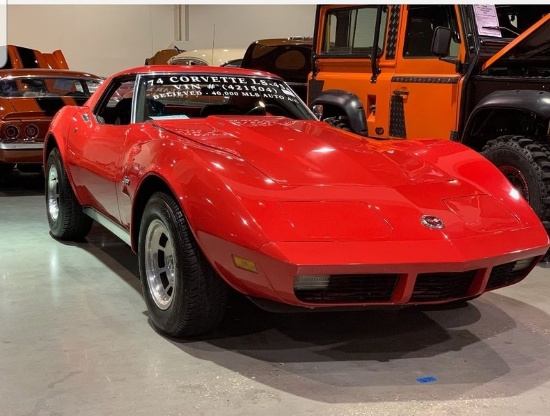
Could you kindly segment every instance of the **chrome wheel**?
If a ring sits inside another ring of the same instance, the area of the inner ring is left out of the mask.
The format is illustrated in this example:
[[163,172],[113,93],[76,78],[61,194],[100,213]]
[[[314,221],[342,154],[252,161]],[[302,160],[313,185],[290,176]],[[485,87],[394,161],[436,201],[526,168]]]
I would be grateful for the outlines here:
[[174,248],[167,229],[164,223],[157,219],[150,223],[145,236],[145,250],[144,254],[146,278],[148,283],[148,287],[152,298],[159,309],[164,310],[168,309],[172,303],[175,287],[175,278],[176,272],[175,267]]
[[47,204],[48,214],[53,222],[57,221],[59,214],[59,181],[58,172],[56,167],[53,163],[48,170],[47,185]]
[[207,333],[218,325],[222,320],[226,306],[228,294],[228,288],[224,281],[218,276],[200,249],[181,209],[175,198],[163,192],[155,192],[147,202],[140,222],[138,240],[138,255],[140,278],[149,315],[155,327],[164,333],[176,338]]

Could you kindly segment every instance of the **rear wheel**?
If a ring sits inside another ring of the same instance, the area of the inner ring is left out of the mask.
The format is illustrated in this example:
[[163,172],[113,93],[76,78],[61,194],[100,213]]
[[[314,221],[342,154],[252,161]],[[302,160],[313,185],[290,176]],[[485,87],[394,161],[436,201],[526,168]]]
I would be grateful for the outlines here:
[[523,136],[504,136],[488,141],[482,152],[484,156],[498,168],[530,205],[542,221],[546,229],[550,229],[550,151],[543,145]]
[[62,240],[78,240],[84,238],[89,232],[93,224],[93,220],[84,214],[81,207],[76,198],[69,182],[58,148],[54,148],[50,153],[48,157],[45,173],[45,193],[48,223],[50,228],[51,234],[55,237]]
[[146,303],[153,323],[161,331],[175,338],[202,334],[213,330],[220,322],[224,315],[228,294],[227,286],[216,273],[206,259],[197,244],[186,220],[176,201],[165,193],[155,193],[147,203],[141,223],[139,233],[138,254],[141,282]]

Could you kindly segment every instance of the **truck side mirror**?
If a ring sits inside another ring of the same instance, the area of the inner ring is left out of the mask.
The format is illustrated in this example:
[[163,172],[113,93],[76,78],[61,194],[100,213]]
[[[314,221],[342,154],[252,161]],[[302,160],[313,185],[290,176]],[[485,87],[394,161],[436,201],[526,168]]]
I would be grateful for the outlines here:
[[452,35],[450,28],[439,26],[435,28],[434,34],[432,40],[431,50],[432,54],[438,57],[442,58],[448,56]]

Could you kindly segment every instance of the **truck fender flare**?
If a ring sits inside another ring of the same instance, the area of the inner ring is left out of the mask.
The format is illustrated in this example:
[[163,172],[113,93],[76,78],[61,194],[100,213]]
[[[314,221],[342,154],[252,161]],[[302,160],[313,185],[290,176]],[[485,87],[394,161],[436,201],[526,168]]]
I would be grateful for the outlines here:
[[348,118],[351,130],[355,133],[363,136],[367,136],[367,129],[366,118],[363,104],[358,96],[348,91],[335,89],[330,89],[324,91],[315,98],[310,104],[310,109],[317,105],[323,105],[323,118],[339,115],[344,115]]
[[479,101],[470,114],[466,123],[463,137],[468,137],[473,127],[478,116],[486,110],[498,110],[516,112],[521,112],[535,114],[544,119],[550,119],[550,92],[538,90],[502,90],[491,93]]

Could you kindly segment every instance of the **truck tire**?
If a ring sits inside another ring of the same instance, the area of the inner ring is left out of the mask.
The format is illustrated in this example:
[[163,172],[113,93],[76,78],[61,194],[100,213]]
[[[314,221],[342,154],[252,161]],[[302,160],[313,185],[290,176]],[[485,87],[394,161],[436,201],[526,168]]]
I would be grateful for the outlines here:
[[483,155],[499,169],[526,200],[542,221],[546,229],[550,230],[550,150],[544,145],[524,136],[506,135],[487,142],[482,151]]

